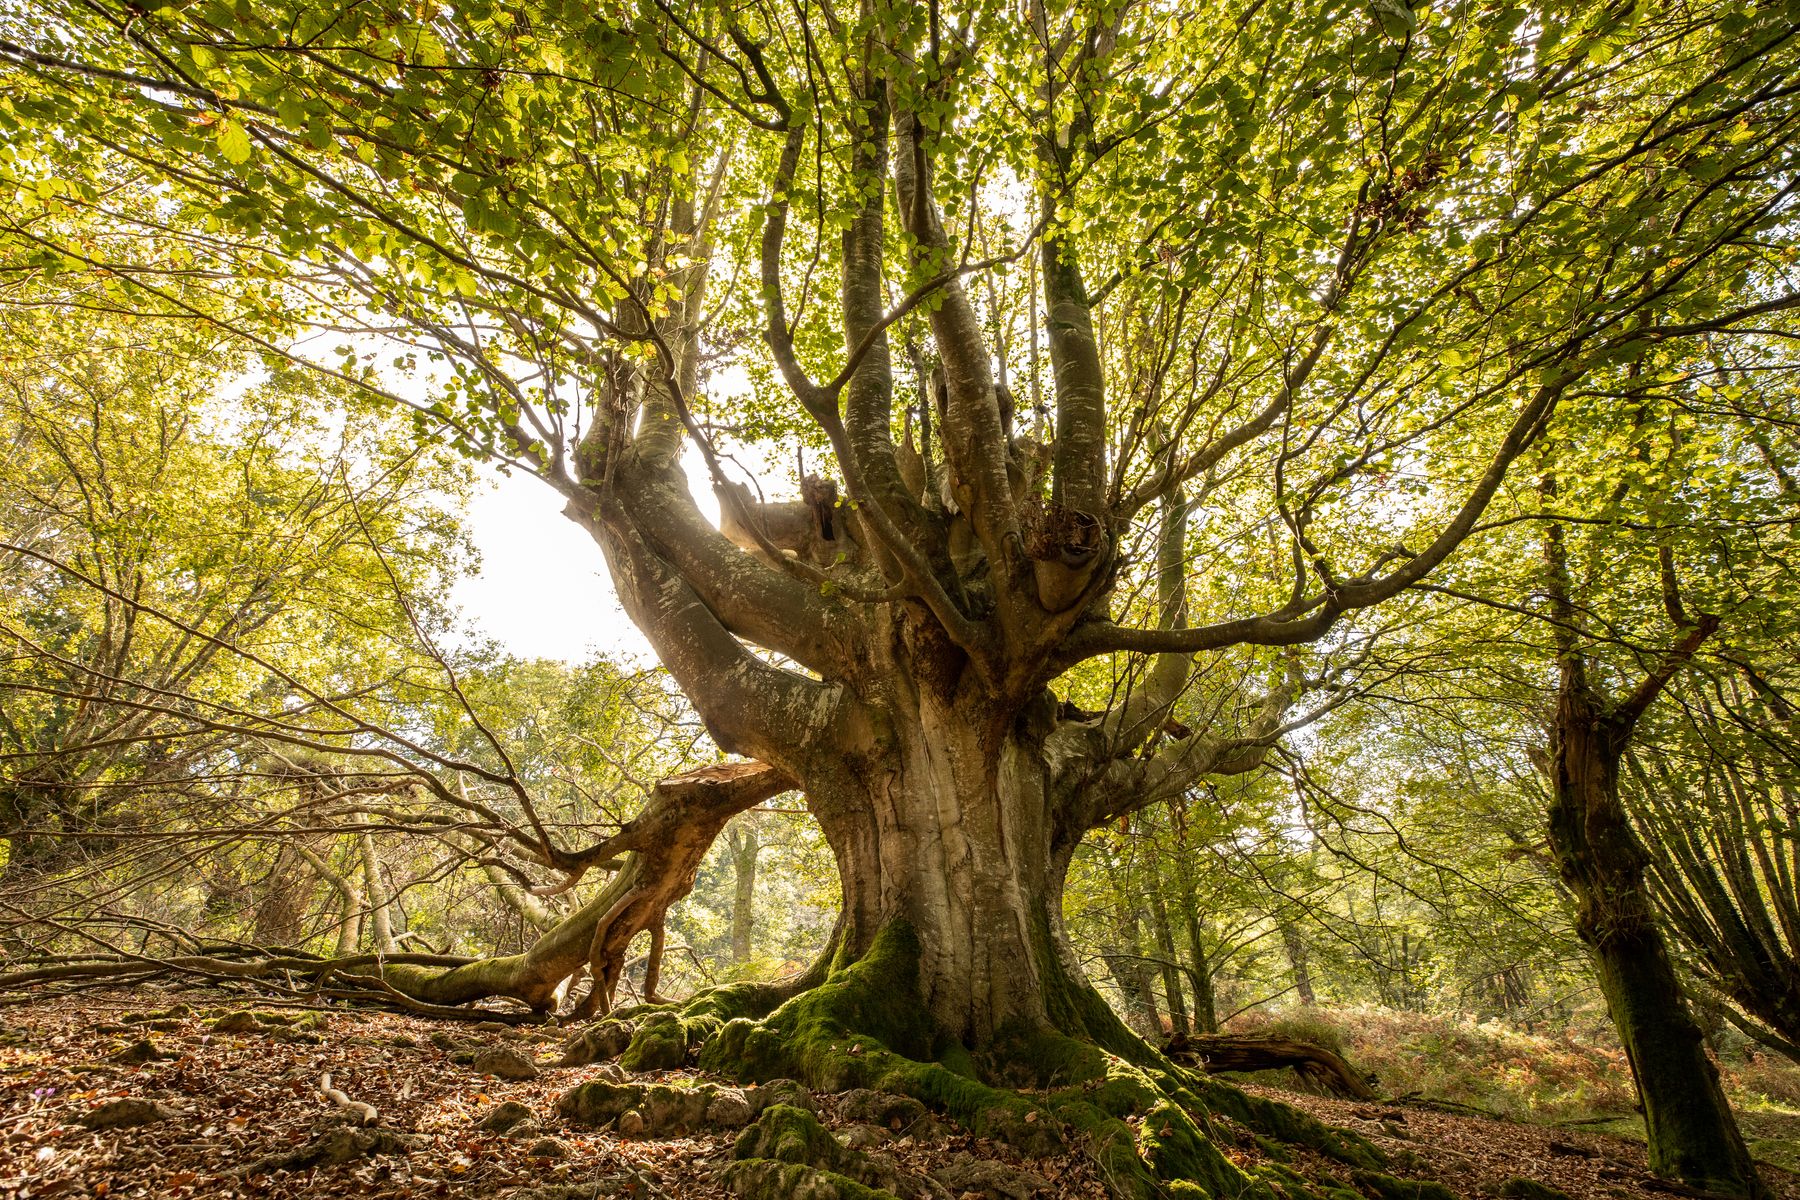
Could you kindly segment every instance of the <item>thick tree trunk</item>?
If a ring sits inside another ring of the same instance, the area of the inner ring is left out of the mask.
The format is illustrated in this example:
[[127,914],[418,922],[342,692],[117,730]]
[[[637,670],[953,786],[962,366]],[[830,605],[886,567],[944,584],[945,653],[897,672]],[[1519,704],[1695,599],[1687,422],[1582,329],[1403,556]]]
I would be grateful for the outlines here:
[[1622,742],[1611,719],[1597,711],[1580,679],[1565,668],[1553,736],[1554,795],[1549,815],[1549,835],[1562,877],[1577,900],[1576,930],[1593,955],[1599,982],[1636,1079],[1645,1117],[1651,1166],[1655,1171],[1701,1189],[1734,1196],[1759,1196],[1764,1192],[1689,1009],[1652,912],[1645,877],[1647,859],[1619,799],[1618,779]]
[[1001,723],[974,697],[944,702],[900,686],[888,698],[897,717],[853,755],[829,755],[804,781],[806,793],[837,858],[844,903],[844,953],[859,958],[883,928],[899,920],[909,925],[919,947],[920,1000],[944,1034],[972,1047],[987,1041],[1008,1025],[1081,1032],[1078,1008],[1104,1003],[1074,968],[1061,928],[1061,894],[1071,841],[1059,844],[1051,758],[1044,744],[1050,713],[1047,703],[1030,707],[1017,721]]

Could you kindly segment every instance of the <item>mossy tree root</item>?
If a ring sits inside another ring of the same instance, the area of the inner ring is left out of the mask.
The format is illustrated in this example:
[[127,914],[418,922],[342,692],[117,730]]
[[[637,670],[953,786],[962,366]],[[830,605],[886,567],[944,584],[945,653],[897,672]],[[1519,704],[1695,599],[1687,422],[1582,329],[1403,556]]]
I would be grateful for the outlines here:
[[[1171,1063],[1126,1030],[1092,991],[1069,986],[1067,1032],[1012,1028],[976,1053],[940,1035],[916,999],[918,948],[907,926],[896,922],[883,929],[863,958],[836,962],[820,982],[762,1013],[744,1012],[743,995],[707,993],[691,1006],[645,1014],[620,1061],[625,1065],[664,1064],[698,1044],[700,1067],[748,1083],[792,1077],[824,1092],[866,1088],[910,1096],[980,1136],[1003,1142],[1032,1157],[1079,1149],[1094,1158],[1114,1195],[1134,1200],[1225,1195],[1290,1200],[1323,1195],[1291,1171],[1274,1163],[1247,1170],[1228,1159],[1219,1144],[1234,1137],[1219,1126],[1220,1117],[1244,1127],[1250,1137],[1307,1147],[1359,1171],[1378,1172],[1386,1165],[1383,1155],[1363,1138],[1322,1124],[1296,1109],[1256,1097]],[[756,1171],[792,1183],[772,1167]],[[809,1169],[836,1171],[826,1159]]]

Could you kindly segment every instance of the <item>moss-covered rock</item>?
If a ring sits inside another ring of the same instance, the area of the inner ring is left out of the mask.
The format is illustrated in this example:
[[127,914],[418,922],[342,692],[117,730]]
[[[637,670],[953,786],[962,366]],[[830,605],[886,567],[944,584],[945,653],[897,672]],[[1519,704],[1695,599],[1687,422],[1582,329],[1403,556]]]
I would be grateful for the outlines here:
[[787,1104],[816,1113],[818,1108],[817,1099],[812,1091],[803,1084],[793,1079],[776,1079],[746,1090],[746,1096],[755,1115],[759,1115],[765,1108],[775,1104]]
[[724,1173],[724,1182],[741,1200],[900,1200],[894,1193],[865,1186],[857,1181],[835,1173],[798,1164],[783,1163],[765,1159],[754,1159],[733,1163]]
[[839,1099],[839,1111],[844,1120],[882,1127],[897,1131],[915,1123],[927,1115],[927,1110],[922,1103],[912,1097],[860,1088],[844,1093]]
[[559,1110],[572,1121],[600,1127],[618,1122],[629,1113],[637,1114],[642,1124],[628,1131],[654,1137],[672,1136],[706,1128],[739,1128],[750,1122],[753,1109],[742,1090],[710,1083],[688,1088],[667,1084],[618,1084],[596,1079],[572,1089],[559,1100]]
[[609,1019],[589,1026],[566,1041],[557,1065],[563,1067],[583,1066],[616,1058],[625,1050],[637,1028],[633,1022],[615,1019]]
[[[840,1188],[839,1192],[817,1191],[818,1195],[838,1195],[847,1197],[936,1194],[940,1189],[922,1178],[908,1174],[891,1161],[857,1151],[839,1143],[809,1111],[781,1104],[768,1106],[756,1122],[741,1133],[733,1148],[734,1164],[726,1173],[726,1180],[742,1197],[805,1195],[807,1191],[773,1192],[758,1190],[775,1184],[802,1189]],[[863,1190],[842,1191],[846,1183]]]

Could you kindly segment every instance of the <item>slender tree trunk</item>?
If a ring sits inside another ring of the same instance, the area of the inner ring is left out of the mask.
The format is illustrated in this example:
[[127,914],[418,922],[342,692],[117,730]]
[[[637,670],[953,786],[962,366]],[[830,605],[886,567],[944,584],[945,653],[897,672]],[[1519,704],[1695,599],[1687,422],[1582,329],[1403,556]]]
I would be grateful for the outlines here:
[[252,940],[260,946],[292,946],[300,940],[303,930],[303,920],[316,886],[297,845],[285,840],[279,846],[275,860],[265,881],[253,924]]
[[1159,956],[1159,966],[1170,1015],[1171,1033],[1177,1037],[1186,1037],[1190,1032],[1187,1009],[1181,981],[1182,972],[1176,956],[1177,952],[1165,902],[1159,892],[1153,890],[1150,905],[1152,924]]
[[727,829],[727,847],[735,874],[734,901],[731,924],[731,954],[733,965],[748,962],[752,954],[752,937],[755,921],[755,889],[759,857],[762,846],[754,821],[741,817]]
[[1203,926],[1195,905],[1195,899],[1190,890],[1184,897],[1184,911],[1190,954],[1190,972],[1194,993],[1193,1021],[1198,1032],[1209,1035],[1218,1033],[1217,997],[1213,979],[1213,967],[1204,936]]
[[1161,1025],[1150,971],[1142,955],[1139,913],[1134,901],[1123,889],[1116,889],[1116,938],[1114,945],[1119,952],[1102,955],[1102,960],[1119,988],[1127,1024],[1142,1037],[1151,1038],[1161,1035]]
[[1309,951],[1297,925],[1293,921],[1278,917],[1278,926],[1286,955],[1289,961],[1297,997],[1303,1006],[1312,1007],[1316,1002],[1316,996],[1310,970]]
[[356,953],[360,940],[365,901],[354,870],[348,874],[338,872],[319,854],[302,845],[298,847],[300,853],[319,876],[338,894],[340,915],[336,927],[335,957],[347,957]]
[[384,955],[396,953],[398,948],[394,935],[391,918],[391,903],[380,877],[380,864],[373,836],[365,830],[357,835],[363,875],[363,887],[368,905],[369,923],[375,953]]
[[1562,877],[1577,901],[1576,930],[1593,955],[1601,988],[1636,1079],[1646,1122],[1651,1169],[1697,1188],[1733,1196],[1758,1196],[1764,1192],[1686,1001],[1653,914],[1645,876],[1648,861],[1619,799],[1618,776],[1624,737],[1615,722],[1597,710],[1580,671],[1565,665],[1553,730],[1554,795],[1549,815],[1550,840]]

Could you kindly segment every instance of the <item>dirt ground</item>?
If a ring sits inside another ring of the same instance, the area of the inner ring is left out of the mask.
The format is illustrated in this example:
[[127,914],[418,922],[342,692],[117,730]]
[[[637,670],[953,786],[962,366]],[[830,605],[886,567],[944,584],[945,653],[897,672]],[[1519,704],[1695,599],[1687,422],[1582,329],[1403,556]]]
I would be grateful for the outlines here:
[[[502,1197],[506,1200],[584,1200],[597,1196],[711,1198],[728,1194],[715,1175],[729,1159],[734,1131],[651,1141],[573,1125],[557,1112],[558,1096],[607,1067],[553,1068],[565,1030],[446,1022],[369,1011],[285,1008],[247,997],[141,989],[94,991],[0,1008],[0,1200],[51,1197]],[[1405,1174],[1439,1180],[1465,1196],[1498,1195],[1505,1180],[1526,1175],[1582,1200],[1671,1194],[1645,1172],[1641,1145],[1601,1134],[1537,1128],[1419,1108],[1336,1101],[1256,1085],[1257,1090],[1376,1140]],[[904,1168],[924,1174],[969,1157],[1030,1170],[1046,1185],[1039,1195],[1098,1200],[1106,1194],[1088,1159],[1079,1153],[1022,1163],[1007,1148],[965,1135],[911,1137],[901,1130],[880,1147]],[[337,1164],[296,1166],[290,1156],[348,1125],[348,1113],[319,1091],[324,1075],[346,1099],[376,1107],[375,1128],[393,1132],[397,1141]],[[162,1106],[150,1123],[97,1130],[81,1123],[112,1100],[133,1098]],[[475,1055],[507,1047],[538,1064],[537,1078],[504,1081],[475,1069]],[[478,1127],[498,1106],[511,1100],[531,1109],[531,1125],[500,1134]],[[1265,1153],[1246,1135],[1226,1152],[1250,1165]],[[1770,1171],[1782,1200],[1800,1200],[1800,1179]],[[1331,1166],[1298,1154],[1288,1165],[1310,1176]],[[233,1012],[244,1032],[215,1031],[214,1022]],[[821,1118],[841,1128],[831,1097],[821,1097]]]

